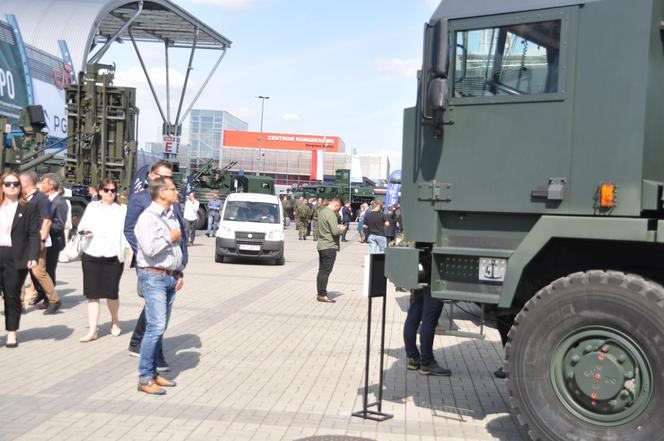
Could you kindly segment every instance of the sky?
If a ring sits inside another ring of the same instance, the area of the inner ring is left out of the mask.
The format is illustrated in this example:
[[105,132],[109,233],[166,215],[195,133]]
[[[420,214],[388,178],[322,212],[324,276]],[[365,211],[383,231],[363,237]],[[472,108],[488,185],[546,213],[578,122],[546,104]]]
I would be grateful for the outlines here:
[[[233,42],[217,71],[196,104],[196,108],[228,111],[248,123],[250,131],[259,131],[261,115],[261,102],[256,96],[270,96],[265,102],[263,130],[269,132],[338,136],[345,141],[347,150],[357,148],[360,154],[388,154],[392,170],[400,168],[401,158],[403,108],[414,106],[416,95],[416,74],[421,62],[423,24],[430,19],[438,0],[340,0],[327,2],[306,0],[174,0],[182,7]],[[140,108],[139,137],[140,142],[158,141],[161,119],[131,44],[114,45],[101,62],[113,62],[117,65],[115,85],[138,87],[137,104]],[[218,51],[196,51],[187,95],[183,103],[186,109],[218,58]],[[162,101],[165,106],[165,69],[163,45],[143,44],[140,48]],[[190,51],[175,50],[170,54],[171,92],[171,112],[175,115]]]

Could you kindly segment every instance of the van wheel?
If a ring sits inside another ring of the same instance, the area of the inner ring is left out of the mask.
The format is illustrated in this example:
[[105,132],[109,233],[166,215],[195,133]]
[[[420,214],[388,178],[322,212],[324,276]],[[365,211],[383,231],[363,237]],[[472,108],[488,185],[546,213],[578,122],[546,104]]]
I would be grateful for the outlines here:
[[223,263],[224,261],[224,257],[223,255],[219,253],[215,253],[215,262],[218,263]]
[[517,315],[506,346],[505,370],[508,374],[508,392],[515,417],[526,429],[532,439],[549,441],[614,439],[638,441],[661,440],[661,423],[664,419],[664,352],[660,350],[664,337],[664,287],[639,276],[620,272],[596,270],[576,273],[558,279],[538,292]]

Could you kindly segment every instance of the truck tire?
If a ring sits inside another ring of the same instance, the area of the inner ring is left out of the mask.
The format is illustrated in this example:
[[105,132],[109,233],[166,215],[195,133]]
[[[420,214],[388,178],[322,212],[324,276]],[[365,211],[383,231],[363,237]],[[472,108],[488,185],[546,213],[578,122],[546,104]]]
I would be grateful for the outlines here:
[[196,230],[202,230],[206,228],[207,222],[207,211],[204,206],[200,206],[197,212],[197,216]]
[[224,261],[224,257],[223,255],[219,253],[215,253],[215,262],[218,263],[223,263]]
[[508,375],[508,391],[514,416],[534,441],[605,440],[655,441],[664,440],[664,352],[660,349],[664,338],[664,287],[635,275],[612,271],[594,270],[572,274],[556,280],[542,289],[528,302],[517,316],[506,345],[505,371]]

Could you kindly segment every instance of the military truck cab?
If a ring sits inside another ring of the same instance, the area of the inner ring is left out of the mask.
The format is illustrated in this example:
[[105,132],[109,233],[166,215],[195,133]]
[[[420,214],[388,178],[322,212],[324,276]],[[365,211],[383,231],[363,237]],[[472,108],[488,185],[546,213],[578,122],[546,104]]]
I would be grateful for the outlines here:
[[447,302],[469,301],[482,306],[484,313],[508,325],[505,366],[513,411],[534,440],[661,440],[661,423],[664,419],[664,353],[660,350],[664,335],[664,204],[664,125],[659,121],[664,113],[664,0],[531,0],[488,2],[477,0],[444,0],[425,27],[423,64],[418,83],[417,106],[404,112],[402,183],[402,218],[407,240],[416,247],[387,249],[386,275],[403,288],[430,287],[433,295]]

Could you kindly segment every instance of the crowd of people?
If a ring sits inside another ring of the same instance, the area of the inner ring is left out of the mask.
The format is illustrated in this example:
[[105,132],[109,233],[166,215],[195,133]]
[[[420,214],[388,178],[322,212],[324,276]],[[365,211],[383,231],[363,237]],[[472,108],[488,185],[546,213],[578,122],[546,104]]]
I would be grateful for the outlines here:
[[[352,221],[357,222],[357,230],[359,241],[370,245],[370,254],[383,253],[388,244],[395,244],[396,237],[402,230],[401,223],[400,204],[395,204],[387,207],[379,200],[373,200],[370,204],[362,203],[353,214],[351,202],[344,203],[339,197],[341,205],[337,213],[339,224],[346,227],[340,236],[340,242],[348,242],[347,235]],[[309,198],[299,197],[293,207],[292,199],[284,195],[282,199],[282,203],[284,218],[289,218],[295,221],[299,240],[305,240],[311,235],[314,241],[319,241],[319,212],[332,202],[322,198]]]
[[[119,317],[119,287],[126,257],[131,254],[131,265],[137,272],[137,294],[144,298],[144,307],[137,321],[129,343],[129,354],[139,358],[138,390],[147,394],[164,395],[166,388],[176,384],[162,375],[169,370],[163,348],[163,337],[168,325],[176,292],[184,285],[184,270],[188,261],[188,246],[193,244],[199,207],[194,192],[188,195],[182,208],[170,164],[163,160],[152,165],[142,188],[130,195],[124,204],[119,197],[118,183],[108,177],[90,190],[91,200],[80,220],[75,234],[79,242],[84,294],[87,300],[88,320],[87,331],[79,340],[82,344],[97,340],[101,312],[100,300],[105,299],[111,318],[110,334],[116,337],[122,334]],[[27,303],[43,309],[45,315],[55,314],[62,305],[56,289],[56,271],[61,251],[65,248],[71,223],[71,207],[63,197],[61,180],[55,174],[46,174],[39,179],[33,171],[20,174],[6,173],[1,177],[0,210],[0,287],[3,293],[7,348],[17,348],[21,316]],[[319,266],[316,282],[316,301],[324,303],[335,303],[326,288],[342,241],[346,241],[351,221],[356,220],[359,241],[368,244],[370,254],[382,253],[395,239],[402,228],[399,205],[385,207],[377,200],[361,205],[354,214],[350,205],[337,197],[330,200],[300,198],[294,210],[299,240],[306,240],[311,234],[317,243]],[[442,310],[442,303],[431,297],[430,290],[413,290],[404,330],[408,369],[418,369],[423,375],[450,375],[450,371],[439,366],[433,356],[433,335]],[[214,235],[214,225],[223,204],[214,197],[211,203],[208,235]],[[420,349],[415,345],[418,327],[420,331]],[[33,288],[25,290],[26,279]],[[284,212],[290,206],[283,200]]]
[[[171,163],[160,161],[152,165],[142,188],[122,201],[117,182],[108,177],[89,189],[90,200],[70,241],[77,244],[83,276],[83,293],[87,300],[88,320],[87,332],[78,340],[83,344],[97,340],[100,315],[100,300],[105,299],[111,318],[110,334],[116,337],[122,334],[119,317],[119,287],[127,255],[132,254],[132,264],[138,275],[137,293],[145,299],[145,306],[138,319],[130,341],[129,353],[139,358],[138,390],[150,394],[161,395],[165,393],[164,387],[174,387],[175,383],[161,375],[170,369],[163,354],[163,336],[169,320],[175,293],[184,285],[183,271],[187,263],[187,229],[192,227],[179,203],[179,194],[174,182]],[[18,348],[21,315],[26,312],[26,303],[42,309],[45,315],[55,314],[62,305],[56,289],[56,269],[71,230],[71,205],[62,197],[62,181],[54,174],[44,174],[40,180],[35,172],[20,173],[5,173],[0,179],[3,188],[0,194],[0,286],[4,302],[5,327],[7,331],[6,348]],[[195,195],[188,200],[195,201]]]

